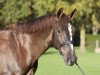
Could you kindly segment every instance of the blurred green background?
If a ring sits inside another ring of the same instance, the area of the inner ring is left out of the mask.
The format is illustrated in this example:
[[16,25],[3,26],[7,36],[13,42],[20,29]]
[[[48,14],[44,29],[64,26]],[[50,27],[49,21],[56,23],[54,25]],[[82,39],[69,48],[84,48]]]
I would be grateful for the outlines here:
[[[77,10],[75,17],[72,22],[72,25],[75,27],[76,31],[74,35],[74,45],[76,49],[76,53],[78,57],[79,60],[78,61],[83,70],[86,72],[86,75],[100,75],[100,55],[99,53],[95,53],[96,45],[98,45],[97,49],[99,49],[100,51],[100,0],[0,0],[0,28],[3,29],[7,26],[14,25],[12,24],[24,22],[28,20],[36,18],[44,15],[51,14],[51,13],[55,15],[59,8],[63,7],[64,9],[64,14],[65,12],[68,16],[70,13],[70,12],[76,8]],[[76,66],[70,67],[65,65],[61,56],[60,57],[58,51],[53,48],[51,48],[40,58],[39,63],[39,67],[36,73],[36,75],[68,75],[82,75]],[[96,43],[97,39],[99,41]]]
[[[72,66],[65,65],[64,61],[61,55],[59,55],[59,52],[53,48],[50,48],[41,58],[40,56],[38,68],[36,74],[37,75],[82,75],[80,71],[77,67],[76,65]],[[100,54],[99,54],[92,52],[86,52],[84,53],[80,52],[78,47],[74,48],[76,49],[76,53],[78,57],[78,63],[82,69],[85,73],[85,75],[100,75]]]

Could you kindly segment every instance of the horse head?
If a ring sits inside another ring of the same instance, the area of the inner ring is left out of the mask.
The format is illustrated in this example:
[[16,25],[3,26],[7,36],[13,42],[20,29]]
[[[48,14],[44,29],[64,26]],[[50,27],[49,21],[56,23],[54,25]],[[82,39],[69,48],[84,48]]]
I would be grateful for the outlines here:
[[65,64],[67,64],[71,66],[75,64],[77,61],[77,59],[73,45],[73,38],[72,40],[73,36],[73,35],[75,31],[74,27],[72,26],[70,22],[71,22],[74,16],[76,9],[75,9],[68,15],[67,16],[64,12],[63,14],[63,10],[64,9],[60,8],[57,13],[56,15],[57,17],[57,21],[54,28],[54,32],[53,35],[54,33],[53,38],[53,46],[59,50],[63,57],[65,62]]

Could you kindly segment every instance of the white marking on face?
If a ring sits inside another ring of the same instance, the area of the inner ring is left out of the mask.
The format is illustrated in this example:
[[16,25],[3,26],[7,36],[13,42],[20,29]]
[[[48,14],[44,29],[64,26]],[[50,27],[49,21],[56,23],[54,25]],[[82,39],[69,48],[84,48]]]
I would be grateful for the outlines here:
[[70,44],[72,50],[74,50],[73,45],[74,44]]
[[[70,39],[71,42],[72,40],[72,27],[70,23],[68,23],[68,28]],[[70,44],[72,50],[75,50],[73,48],[73,44]]]

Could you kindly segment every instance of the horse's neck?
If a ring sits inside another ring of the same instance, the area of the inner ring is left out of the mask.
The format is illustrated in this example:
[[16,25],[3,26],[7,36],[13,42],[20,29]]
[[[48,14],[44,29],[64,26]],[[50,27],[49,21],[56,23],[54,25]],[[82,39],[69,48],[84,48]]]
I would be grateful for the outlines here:
[[[37,57],[38,59],[39,55],[40,57],[42,53],[43,54],[46,50],[50,44],[52,40],[52,35],[53,29],[48,29],[50,30],[45,30],[40,33],[42,34],[34,34],[33,37],[32,47],[31,45],[32,49],[35,49],[31,51],[34,51],[32,52],[33,54],[32,53],[33,57]],[[37,38],[34,38],[35,37]]]
[[30,58],[33,58],[33,62],[41,56],[46,50],[50,44],[52,40],[52,38],[53,28],[48,28],[46,29],[45,30],[34,33],[28,34],[19,34],[18,38],[19,38],[20,43],[27,51],[28,55],[30,55],[29,59],[26,60],[30,60]]

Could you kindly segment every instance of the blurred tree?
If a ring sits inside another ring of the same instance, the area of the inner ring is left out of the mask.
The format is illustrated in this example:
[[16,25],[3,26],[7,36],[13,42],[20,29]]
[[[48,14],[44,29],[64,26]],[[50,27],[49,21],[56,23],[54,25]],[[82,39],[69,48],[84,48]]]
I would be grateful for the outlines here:
[[0,0],[0,6],[1,4],[0,9],[0,21],[4,23],[5,25],[8,24],[15,23],[21,20],[22,19],[23,19],[29,15],[31,14],[30,7],[31,3],[30,0],[26,1],[28,0]]
[[92,27],[93,35],[97,35],[98,31],[100,27],[100,19],[99,21],[100,17],[100,10],[99,12],[100,8],[100,0],[94,0],[94,3],[92,7],[92,22],[93,26]]
[[55,5],[55,1],[57,0],[33,0],[33,2],[32,9],[33,7],[36,12],[36,15],[39,16],[41,16],[54,11]]
[[93,28],[92,26],[93,35],[97,35],[99,28],[100,27],[96,17],[95,14],[92,14],[92,18]]
[[12,25],[10,24],[15,23],[23,21],[26,19],[28,19],[44,15],[48,13],[53,12],[55,13],[60,7],[64,7],[68,6],[68,3],[66,1],[60,0],[0,0],[0,22],[3,22],[1,23],[0,24],[0,28],[3,23],[3,27],[5,25]]
[[100,9],[100,0],[70,0],[72,1],[71,5],[72,9],[74,7],[76,7],[78,11],[76,12],[78,13],[76,19],[74,23],[76,26],[80,31],[80,50],[84,52],[86,48],[85,47],[85,32],[91,29],[92,29],[93,26],[98,26],[96,27],[97,29],[99,25],[100,24],[96,22],[98,22],[96,18],[98,17],[95,16],[94,20],[92,15],[95,14],[99,16],[100,17],[99,13],[100,13],[98,10]]

